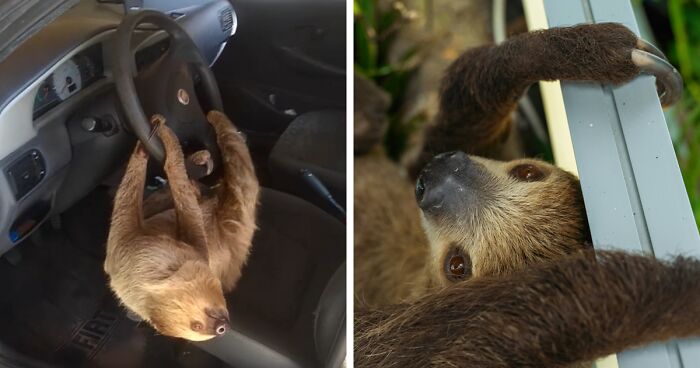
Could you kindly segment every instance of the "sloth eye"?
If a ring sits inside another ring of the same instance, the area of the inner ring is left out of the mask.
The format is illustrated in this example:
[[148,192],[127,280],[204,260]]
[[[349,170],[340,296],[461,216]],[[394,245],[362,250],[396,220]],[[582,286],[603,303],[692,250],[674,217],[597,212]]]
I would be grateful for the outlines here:
[[471,275],[471,263],[470,258],[460,249],[455,247],[445,256],[444,267],[444,271],[448,280],[455,282],[464,280]]
[[196,322],[192,322],[191,327],[192,330],[198,332],[202,330],[203,328],[203,324],[200,322],[194,321]]
[[534,165],[530,164],[520,164],[511,169],[509,173],[512,177],[521,181],[528,182],[541,181],[545,176],[543,171]]

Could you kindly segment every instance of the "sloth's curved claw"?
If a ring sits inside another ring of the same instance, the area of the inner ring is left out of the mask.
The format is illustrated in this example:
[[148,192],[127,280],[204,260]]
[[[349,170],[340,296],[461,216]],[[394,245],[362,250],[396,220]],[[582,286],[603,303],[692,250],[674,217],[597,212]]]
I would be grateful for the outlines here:
[[639,68],[641,72],[655,76],[656,80],[657,90],[662,106],[666,107],[675,104],[681,98],[683,90],[683,83],[681,75],[678,72],[668,61],[652,52],[638,49],[634,49],[631,53],[632,62]]
[[200,150],[188,156],[186,162],[186,166],[191,166],[192,168],[188,167],[188,173],[197,171],[201,171],[202,177],[210,175],[213,171],[214,165],[210,152],[207,150]]
[[648,52],[659,57],[666,61],[668,61],[668,59],[662,51],[652,44],[645,40],[638,37],[637,42],[637,46],[636,44],[637,49]]
[[152,127],[147,140],[150,141],[156,134],[162,125],[164,125],[166,121],[164,117],[160,114],[156,114],[151,117],[150,122],[152,126]]

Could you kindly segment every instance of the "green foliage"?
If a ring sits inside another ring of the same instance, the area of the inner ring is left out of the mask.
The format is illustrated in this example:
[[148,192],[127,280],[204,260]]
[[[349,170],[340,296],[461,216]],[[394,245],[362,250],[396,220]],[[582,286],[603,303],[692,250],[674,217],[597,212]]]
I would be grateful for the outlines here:
[[673,138],[684,180],[696,220],[700,226],[700,156],[700,46],[700,0],[668,0],[667,4],[669,13],[669,18],[674,36],[674,42],[668,46],[666,51],[671,61],[678,67],[683,77],[686,91],[682,100],[674,111],[680,124],[680,134]]
[[376,0],[354,0],[354,47],[355,51],[354,64],[355,72],[373,81],[391,96],[392,103],[388,113],[390,122],[385,144],[390,157],[397,159],[404,150],[409,136],[422,123],[415,118],[406,123],[399,114],[402,106],[407,85],[415,73],[419,64],[417,60],[420,56],[420,46],[414,45],[393,60],[390,59],[390,50],[401,29],[413,19],[412,13],[406,10],[406,5],[400,1],[393,2],[393,6],[385,8],[378,5]]

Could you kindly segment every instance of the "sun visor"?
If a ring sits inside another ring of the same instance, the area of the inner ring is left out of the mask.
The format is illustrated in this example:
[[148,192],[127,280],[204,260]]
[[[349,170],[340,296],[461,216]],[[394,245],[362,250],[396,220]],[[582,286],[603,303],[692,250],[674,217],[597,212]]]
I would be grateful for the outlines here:
[[73,6],[77,4],[80,0],[54,0],[50,1],[42,0],[5,0],[0,3],[0,62],[2,62],[9,54],[26,40]]

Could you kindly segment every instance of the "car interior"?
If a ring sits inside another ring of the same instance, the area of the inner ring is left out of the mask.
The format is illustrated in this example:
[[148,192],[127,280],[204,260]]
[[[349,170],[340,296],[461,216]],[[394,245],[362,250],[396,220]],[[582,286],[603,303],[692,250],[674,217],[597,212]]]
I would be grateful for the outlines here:
[[[345,286],[346,112],[345,0],[76,0],[74,5],[29,37],[0,61],[0,341],[0,367],[341,367],[345,358],[346,294]],[[262,188],[252,252],[236,289],[227,296],[232,328],[227,334],[199,344],[160,335],[145,323],[132,320],[110,290],[103,265],[113,197],[136,141],[141,138],[151,156],[146,192],[153,192],[164,186],[161,145],[148,139],[148,115],[162,113],[187,149],[212,148],[212,135],[203,117],[209,109],[223,109],[246,138]],[[177,103],[182,88],[194,96],[192,104]]]

